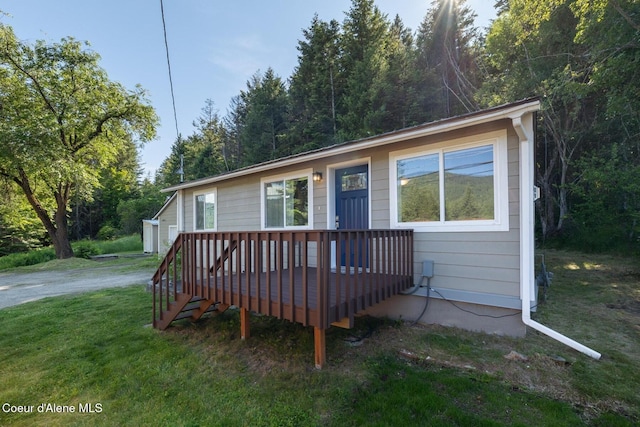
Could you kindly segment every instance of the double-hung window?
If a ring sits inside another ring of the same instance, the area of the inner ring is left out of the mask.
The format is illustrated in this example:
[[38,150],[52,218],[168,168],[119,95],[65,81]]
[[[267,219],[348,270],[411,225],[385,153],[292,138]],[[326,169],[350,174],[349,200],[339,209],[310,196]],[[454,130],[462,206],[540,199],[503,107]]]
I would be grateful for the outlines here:
[[196,231],[211,230],[216,230],[216,190],[211,190],[211,191],[194,194],[194,228]]
[[449,142],[430,148],[422,147],[391,153],[391,217],[395,226],[411,227],[420,231],[501,231],[508,230],[508,184],[507,141],[505,132],[496,132],[482,135],[474,140],[464,139]]
[[262,180],[262,214],[263,228],[268,229],[297,228],[309,228],[311,223],[310,212],[311,189],[309,183],[311,182],[310,173],[301,173],[280,177],[269,178]]

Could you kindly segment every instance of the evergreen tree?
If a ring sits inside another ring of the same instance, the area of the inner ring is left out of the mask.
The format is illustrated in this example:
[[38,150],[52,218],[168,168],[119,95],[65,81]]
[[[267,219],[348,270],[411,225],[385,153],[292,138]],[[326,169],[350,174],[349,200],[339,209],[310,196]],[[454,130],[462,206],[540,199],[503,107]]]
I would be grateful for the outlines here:
[[341,139],[345,140],[358,138],[382,133],[384,112],[376,98],[383,78],[383,71],[386,66],[386,52],[389,42],[389,24],[386,18],[374,4],[374,0],[352,0],[352,4],[343,24],[343,33],[340,40],[341,54],[341,67],[345,76],[345,92],[341,103],[338,118],[340,129]]
[[242,162],[240,166],[251,165],[287,155],[293,151],[291,147],[285,144],[287,125],[287,107],[288,97],[284,83],[270,67],[263,76],[257,72],[247,83],[247,91],[241,91],[240,96],[246,110],[239,138],[242,145]]
[[337,104],[343,93],[344,85],[342,75],[338,66],[339,60],[338,42],[340,31],[339,23],[333,19],[330,23],[320,21],[316,15],[308,29],[303,30],[304,40],[298,42],[298,64],[292,76],[289,91],[291,106],[289,139],[295,142],[293,152],[307,151],[337,142],[337,123],[336,110]]
[[415,54],[414,39],[410,29],[405,27],[400,18],[397,14],[389,29],[389,40],[386,52],[386,65],[382,71],[382,76],[375,102],[383,112],[382,123],[382,130],[386,132],[407,127],[419,123],[418,102],[417,74],[414,67],[415,63]]
[[478,80],[474,45],[477,39],[477,29],[474,25],[475,14],[466,4],[466,0],[434,0],[419,29],[417,37],[418,50],[417,69],[421,74],[419,85],[423,90],[420,102],[425,114],[421,121],[427,121],[454,116],[477,110],[478,106],[474,100]]

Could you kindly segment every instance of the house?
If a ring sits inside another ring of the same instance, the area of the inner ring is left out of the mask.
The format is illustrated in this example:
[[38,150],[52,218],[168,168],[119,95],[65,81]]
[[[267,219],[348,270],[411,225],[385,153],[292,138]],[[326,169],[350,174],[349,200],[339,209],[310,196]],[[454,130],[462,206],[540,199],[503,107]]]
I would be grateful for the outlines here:
[[493,108],[299,154],[207,178],[182,183],[163,190],[174,194],[171,205],[160,215],[160,236],[178,235],[153,279],[157,290],[154,299],[154,326],[164,328],[173,320],[187,315],[195,319],[214,306],[222,310],[231,305],[241,308],[242,336],[248,336],[249,313],[253,311],[314,326],[317,367],[325,363],[324,332],[330,325],[349,326],[357,314],[364,313],[521,337],[530,326],[596,358],[599,354],[530,319],[530,311],[538,303],[534,277],[534,120],[541,103],[533,98]]

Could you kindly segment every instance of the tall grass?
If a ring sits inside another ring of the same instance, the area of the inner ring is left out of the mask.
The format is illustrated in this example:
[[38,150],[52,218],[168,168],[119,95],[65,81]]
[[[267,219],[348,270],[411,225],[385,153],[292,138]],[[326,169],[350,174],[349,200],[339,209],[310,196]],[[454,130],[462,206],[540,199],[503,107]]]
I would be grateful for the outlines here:
[[94,241],[96,245],[103,254],[114,253],[118,254],[129,253],[134,253],[136,252],[141,253],[143,249],[143,243],[139,234],[133,234],[133,235],[122,237],[114,240]]
[[47,248],[35,249],[28,252],[11,254],[0,257],[0,271],[12,268],[33,265],[46,262],[55,259],[55,253],[54,248]]

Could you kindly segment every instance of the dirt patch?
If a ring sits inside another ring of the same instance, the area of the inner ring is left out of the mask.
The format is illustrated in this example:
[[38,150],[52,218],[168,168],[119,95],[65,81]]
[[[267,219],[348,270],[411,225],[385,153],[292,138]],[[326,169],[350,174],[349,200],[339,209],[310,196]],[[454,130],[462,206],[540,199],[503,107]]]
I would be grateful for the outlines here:
[[620,301],[613,303],[606,304],[607,308],[621,310],[623,310],[630,314],[637,315],[635,316],[640,316],[640,301],[636,300],[627,300],[625,301]]

